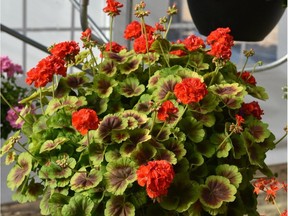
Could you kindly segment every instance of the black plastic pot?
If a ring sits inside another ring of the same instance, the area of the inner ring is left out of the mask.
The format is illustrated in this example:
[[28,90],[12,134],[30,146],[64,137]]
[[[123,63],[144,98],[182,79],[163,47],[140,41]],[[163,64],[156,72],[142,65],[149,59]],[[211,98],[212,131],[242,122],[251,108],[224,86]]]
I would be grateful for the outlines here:
[[191,16],[196,27],[200,34],[207,36],[212,31],[219,27],[230,27],[234,40],[241,41],[262,41],[273,29],[276,26],[286,9],[282,4],[284,0],[238,0],[240,1],[232,0],[187,0]]

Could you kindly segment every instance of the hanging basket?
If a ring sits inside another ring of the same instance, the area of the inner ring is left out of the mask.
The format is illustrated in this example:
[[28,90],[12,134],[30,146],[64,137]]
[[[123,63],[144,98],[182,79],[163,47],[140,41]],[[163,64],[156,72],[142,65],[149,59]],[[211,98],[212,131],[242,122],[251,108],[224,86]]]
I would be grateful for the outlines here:
[[200,34],[207,36],[210,32],[219,27],[230,27],[234,40],[243,41],[261,41],[270,33],[277,24],[282,16],[286,8],[283,4],[283,0],[243,0],[239,1],[223,0],[187,0],[191,16],[196,27]]

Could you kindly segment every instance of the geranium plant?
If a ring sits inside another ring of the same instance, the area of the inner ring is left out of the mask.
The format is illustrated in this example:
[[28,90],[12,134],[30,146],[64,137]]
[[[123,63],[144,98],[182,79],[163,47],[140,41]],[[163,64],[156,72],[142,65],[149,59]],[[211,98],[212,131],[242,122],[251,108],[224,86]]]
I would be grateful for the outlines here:
[[[16,163],[7,176],[7,186],[16,192],[12,197],[19,202],[28,202],[40,199],[41,215],[103,215],[108,216],[131,215],[258,215],[256,196],[252,182],[253,176],[258,169],[266,176],[273,176],[265,162],[266,152],[274,148],[277,144],[275,136],[261,119],[264,113],[256,100],[266,100],[268,96],[264,88],[258,85],[252,73],[244,70],[238,72],[235,65],[230,60],[233,41],[229,28],[219,28],[212,32],[205,40],[192,34],[181,41],[171,42],[166,38],[173,15],[178,12],[175,5],[168,8],[168,14],[152,27],[145,22],[145,17],[149,15],[143,1],[135,6],[135,14],[138,19],[129,24],[124,31],[124,37],[133,42],[133,50],[128,50],[111,39],[109,43],[102,45],[91,39],[91,30],[88,29],[81,34],[82,47],[74,41],[60,42],[49,47],[50,55],[43,59],[33,68],[27,72],[26,82],[36,88],[34,93],[20,102],[27,106],[36,105],[36,113],[18,114],[26,123],[2,145],[1,156],[6,155],[6,163]],[[111,33],[114,18],[120,14],[121,3],[113,0],[107,0],[107,5],[103,11],[111,17]],[[82,65],[82,71],[67,74],[67,68],[76,65]],[[251,50],[245,52],[247,59],[255,53]],[[246,100],[248,95],[252,96],[255,100]],[[96,55],[94,50],[100,50],[100,56]],[[19,152],[19,146],[25,151]]]

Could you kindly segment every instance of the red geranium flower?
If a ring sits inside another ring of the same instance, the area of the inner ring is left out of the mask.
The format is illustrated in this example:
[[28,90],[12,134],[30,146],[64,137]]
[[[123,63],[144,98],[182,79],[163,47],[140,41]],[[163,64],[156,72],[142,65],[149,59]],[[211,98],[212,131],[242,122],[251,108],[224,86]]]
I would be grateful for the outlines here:
[[141,35],[140,37],[136,38],[134,42],[134,46],[133,46],[136,53],[146,53],[148,52],[146,51],[150,49],[151,45],[154,41],[154,38],[153,40],[152,35],[147,35],[148,45],[148,49],[147,49],[146,44],[146,39],[145,35]]
[[169,123],[173,122],[177,117],[176,115],[178,112],[178,108],[174,106],[174,105],[171,101],[167,100],[169,101],[165,101],[161,106],[158,111],[157,116],[160,121],[167,121]]
[[90,28],[88,28],[83,32],[82,33],[80,38],[82,41],[86,40],[84,41],[89,41],[91,38],[91,34],[92,32]]
[[33,68],[29,71],[27,73],[26,84],[31,85],[34,81],[34,86],[37,87],[45,87],[47,83],[52,81],[54,73],[55,74],[61,75],[65,77],[66,75],[67,68],[65,66],[65,61],[55,56],[51,55],[43,59]]
[[87,134],[88,130],[95,130],[98,128],[99,122],[97,114],[94,110],[90,109],[87,109],[83,108],[85,109],[80,109],[80,110],[73,113],[72,116],[72,124],[76,130],[77,130],[83,135]]
[[250,84],[255,86],[256,84],[256,80],[254,76],[249,72],[247,71],[243,71],[245,72],[238,72],[237,75],[241,77],[243,81],[244,81]]
[[228,33],[230,33],[230,29],[228,28],[219,28],[214,31],[211,32],[210,35],[207,36],[207,44],[210,45],[211,45],[211,50],[207,53],[218,58],[224,59],[225,60],[229,60],[231,56],[232,52],[231,53],[231,48],[234,44],[233,37]]
[[[141,24],[137,21],[132,21],[131,23],[127,25],[125,30],[124,31],[124,38],[128,40],[130,40],[138,38],[142,35],[142,29]],[[153,34],[155,30],[152,26],[145,24],[146,32],[146,34]]]
[[107,6],[103,8],[103,11],[109,15],[109,16],[114,17],[121,14],[119,13],[121,12],[118,8],[124,7],[123,6],[123,4],[117,1],[113,0],[108,0],[106,1],[107,5]]
[[265,114],[264,113],[262,109],[260,107],[258,103],[259,102],[254,101],[253,102],[247,103],[243,103],[239,111],[239,114],[243,116],[253,115],[256,118],[260,120],[262,119],[261,115]]
[[121,46],[121,45],[115,42],[112,42],[112,49],[110,50],[110,42],[108,42],[107,44],[106,42],[105,51],[110,51],[117,53],[118,53],[122,50],[127,48],[125,46]]
[[75,58],[76,55],[80,52],[80,48],[77,42],[73,41],[65,41],[67,42],[62,42],[54,45],[50,48],[49,49],[50,53],[60,58],[68,61],[69,63],[70,61],[74,62]]
[[183,103],[184,104],[188,104],[192,102],[198,102],[203,99],[206,94],[208,93],[206,85],[198,78],[186,78],[182,80],[182,82],[176,84],[174,88],[174,92],[179,101]]
[[201,38],[194,35],[191,35],[189,36],[183,40],[183,44],[184,44],[186,49],[190,51],[194,51],[202,47],[205,47],[204,41]]
[[168,161],[164,160],[160,160],[156,161],[149,161],[147,165],[141,165],[137,171],[137,180],[139,185],[143,187],[146,185],[146,191],[149,197],[153,199],[167,194],[168,193],[168,189],[174,178],[175,174],[173,167]]

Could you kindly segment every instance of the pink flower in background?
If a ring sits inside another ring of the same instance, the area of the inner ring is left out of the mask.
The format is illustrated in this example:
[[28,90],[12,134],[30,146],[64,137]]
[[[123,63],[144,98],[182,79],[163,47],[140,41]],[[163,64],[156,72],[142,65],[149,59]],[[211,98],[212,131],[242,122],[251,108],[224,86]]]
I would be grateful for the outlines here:
[[23,119],[18,117],[18,116],[15,112],[15,111],[19,113],[21,116],[25,117],[25,115],[32,112],[33,113],[34,113],[33,108],[32,106],[28,106],[24,107],[23,105],[19,105],[14,107],[13,106],[14,110],[11,108],[9,109],[6,116],[6,120],[9,122],[11,127],[16,129],[20,129],[23,125],[24,124],[24,120]]
[[1,74],[6,73],[8,78],[9,78],[13,77],[15,73],[18,74],[23,74],[23,72],[22,68],[19,64],[15,64],[10,60],[8,56],[1,56],[0,59],[0,72]]
[[[16,122],[18,118],[18,116],[13,109],[10,108],[7,113],[6,118],[6,119],[10,124],[11,127],[16,129],[20,129],[21,128],[23,124],[22,122],[20,123],[16,123]],[[15,106],[14,108],[19,114],[23,108],[23,106],[21,105],[17,106]]]

